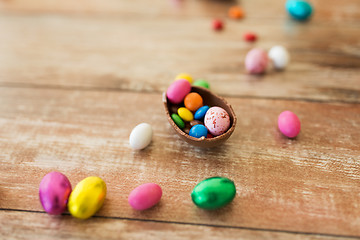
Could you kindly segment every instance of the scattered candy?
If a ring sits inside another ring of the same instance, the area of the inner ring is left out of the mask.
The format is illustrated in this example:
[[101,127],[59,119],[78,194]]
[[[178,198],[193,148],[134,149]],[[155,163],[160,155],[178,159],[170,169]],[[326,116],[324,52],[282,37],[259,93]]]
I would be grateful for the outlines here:
[[278,117],[278,127],[281,132],[281,133],[290,138],[292,138],[296,137],[299,133],[301,129],[301,124],[299,119],[293,112],[289,111],[283,111]]
[[129,140],[130,145],[133,149],[140,150],[146,148],[151,142],[153,133],[151,125],[147,123],[142,123],[138,125],[132,130]]
[[160,186],[154,183],[146,183],[135,188],[130,194],[128,198],[128,201],[131,207],[135,209],[140,211],[148,209],[156,205],[160,200],[162,196],[162,190]]
[[245,66],[248,72],[252,74],[260,74],[265,72],[268,64],[268,57],[266,53],[266,52],[261,49],[257,48],[255,48],[253,49],[247,53],[245,61]]
[[47,213],[55,215],[59,215],[64,212],[67,208],[68,199],[72,189],[71,185],[67,177],[61,173],[53,171],[45,175],[41,181],[39,188],[39,195],[40,201],[44,209]]
[[206,137],[208,132],[207,128],[203,125],[202,124],[198,124],[194,126],[190,129],[189,135],[196,138]]
[[210,85],[206,80],[200,79],[198,80],[196,80],[193,84],[193,86],[203,87],[209,89],[210,89]]
[[182,129],[185,127],[185,123],[184,122],[180,117],[180,116],[174,113],[171,115],[171,117],[172,119],[179,128]]
[[204,119],[206,113],[209,109],[209,106],[204,106],[200,108],[195,112],[194,117],[194,119],[199,120],[203,120],[203,117]]
[[180,107],[178,110],[178,114],[181,118],[183,120],[189,122],[193,120],[193,113],[192,115],[191,111],[184,107]]
[[92,176],[94,177],[87,177],[77,184],[73,191],[70,195],[68,204],[68,208],[71,215],[77,218],[82,219],[86,219],[90,217],[96,213],[102,206],[106,196],[106,191],[107,191],[105,182],[101,178]]
[[177,75],[175,79],[176,80],[184,79],[187,80],[191,85],[193,81],[193,80],[192,76],[186,73],[182,73],[178,75]]
[[191,91],[191,86],[188,80],[182,79],[178,80],[177,80],[171,84],[167,90],[167,92],[166,94],[169,101],[174,104],[178,104],[183,101],[183,100],[187,94]]
[[223,108],[217,107],[211,107],[207,112],[205,116],[204,121],[206,127],[212,135],[217,136],[218,136],[224,133],[229,129],[230,125],[230,118],[228,114]]
[[217,209],[222,207],[226,205],[231,202],[234,198],[236,194],[236,190],[234,182],[227,178],[221,177],[214,177],[203,180],[197,185],[193,190],[191,194],[192,200],[195,204],[197,206],[204,209]]
[[219,31],[223,29],[223,23],[220,19],[217,19],[213,20],[212,26],[214,30]]
[[275,46],[271,48],[268,54],[269,59],[273,61],[272,62],[275,68],[280,70],[286,68],[290,60],[290,56],[287,50],[282,46]]
[[287,0],[286,4],[286,8],[290,16],[295,19],[301,21],[307,20],[311,15],[313,11],[313,9],[310,3],[304,0]]
[[234,6],[230,8],[228,12],[228,16],[233,19],[240,19],[244,17],[244,12],[242,8],[238,6]]
[[192,127],[199,124],[204,124],[202,122],[197,120],[194,120],[190,122],[190,126],[192,126]]
[[257,35],[251,32],[248,32],[243,35],[244,40],[249,42],[253,42],[257,40]]
[[201,96],[197,93],[196,92],[192,92],[188,94],[187,94],[184,100],[184,104],[186,108],[193,112],[194,112],[198,109],[203,106],[203,100]]

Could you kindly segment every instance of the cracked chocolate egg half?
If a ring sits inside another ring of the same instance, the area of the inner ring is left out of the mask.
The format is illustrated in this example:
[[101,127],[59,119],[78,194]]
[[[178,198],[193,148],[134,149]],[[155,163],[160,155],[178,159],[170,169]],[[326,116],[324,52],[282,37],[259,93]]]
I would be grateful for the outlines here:
[[[179,108],[183,107],[182,103],[178,104],[174,104],[169,101],[165,92],[163,94],[163,102],[165,110],[166,115],[170,124],[177,134],[184,140],[190,144],[196,146],[205,148],[218,146],[225,142],[231,135],[234,131],[236,124],[237,119],[235,114],[230,104],[223,98],[214,94],[207,89],[200,87],[192,86],[191,91],[197,93],[202,97],[204,106],[214,107],[218,107],[223,109],[227,112],[229,116],[230,122],[229,128],[223,133],[217,136],[214,136],[210,138],[205,137],[197,138],[190,136],[185,126],[180,125],[175,123],[174,118],[170,117],[175,114]],[[189,125],[189,123],[184,125]]]

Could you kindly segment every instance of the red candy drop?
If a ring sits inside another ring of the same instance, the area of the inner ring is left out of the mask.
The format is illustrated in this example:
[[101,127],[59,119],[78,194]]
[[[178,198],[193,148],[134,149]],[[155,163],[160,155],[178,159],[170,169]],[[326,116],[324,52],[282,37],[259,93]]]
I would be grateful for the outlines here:
[[214,136],[212,134],[208,133],[206,138],[213,138]]
[[251,32],[248,32],[243,35],[244,40],[249,42],[253,42],[257,40],[257,35]]
[[213,25],[212,25],[214,30],[219,31],[223,29],[223,23],[220,19],[216,19],[213,21]]

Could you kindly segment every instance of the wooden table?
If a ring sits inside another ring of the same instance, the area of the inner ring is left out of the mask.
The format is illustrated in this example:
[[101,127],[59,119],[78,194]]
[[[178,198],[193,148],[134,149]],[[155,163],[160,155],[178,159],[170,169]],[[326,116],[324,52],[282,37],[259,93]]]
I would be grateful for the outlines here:
[[[291,239],[342,239],[360,236],[360,6],[358,0],[312,0],[316,12],[310,22],[301,23],[290,20],[284,9],[284,1],[244,0],[239,3],[246,11],[246,18],[239,21],[227,19],[227,9],[237,3],[233,1],[107,0],[74,1],[70,0],[0,0],[0,239]],[[179,138],[167,122],[161,100],[161,94],[179,72],[189,72],[196,78],[204,78],[210,82],[212,91],[224,97],[231,103],[238,117],[237,130],[223,146],[206,150],[192,147]],[[64,173],[74,186],[85,177],[94,175],[103,178],[109,190],[104,206],[93,218],[83,221],[75,219],[68,214],[56,217],[46,214],[41,207],[38,196],[38,186],[44,174],[55,170]],[[203,179],[219,175],[235,180],[237,195],[230,205],[215,211],[205,211],[197,208],[191,201],[190,194],[194,186]],[[263,76],[249,76],[244,69],[244,56],[254,45],[266,49],[278,44],[286,46],[291,54],[292,62],[284,72],[278,72],[271,69]],[[152,209],[142,212],[133,211],[127,202],[128,193],[135,187],[145,182],[156,182],[162,186],[163,196],[160,204]],[[279,133],[276,125],[277,117],[282,110],[291,110],[298,115],[302,123],[301,133],[295,140],[287,139]],[[128,139],[132,128],[143,121],[153,125],[154,134],[152,144],[143,151],[134,151],[129,146]],[[225,19],[225,29],[221,33],[211,30],[211,21],[217,17]],[[255,31],[260,39],[254,44],[244,42],[242,36],[247,31]]]

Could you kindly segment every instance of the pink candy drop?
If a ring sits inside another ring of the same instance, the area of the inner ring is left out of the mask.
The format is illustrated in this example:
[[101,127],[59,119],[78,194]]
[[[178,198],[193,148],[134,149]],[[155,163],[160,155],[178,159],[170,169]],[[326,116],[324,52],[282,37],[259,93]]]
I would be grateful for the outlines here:
[[260,74],[265,72],[269,62],[267,53],[263,50],[258,48],[255,48],[253,49],[247,53],[245,60],[245,66],[247,71],[252,74]]
[[169,101],[174,104],[178,104],[182,102],[187,94],[191,91],[191,85],[188,81],[184,79],[180,79],[172,83],[168,88],[166,94]]
[[281,133],[290,138],[292,138],[296,137],[299,133],[301,129],[301,124],[299,118],[293,112],[289,111],[285,111],[281,113],[278,118],[278,127],[281,132]]
[[162,195],[162,190],[160,186],[154,183],[146,183],[135,188],[130,194],[128,198],[128,201],[132,208],[136,210],[145,210],[150,208],[157,204],[160,200]]

